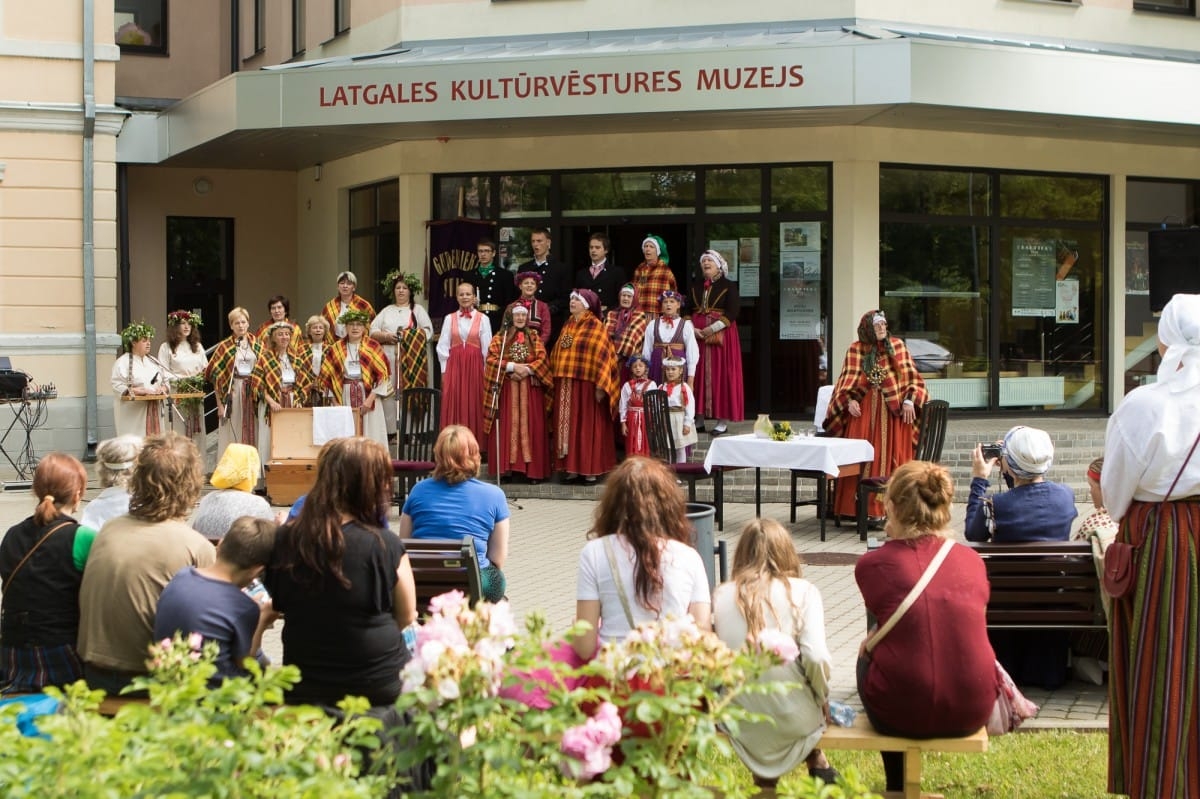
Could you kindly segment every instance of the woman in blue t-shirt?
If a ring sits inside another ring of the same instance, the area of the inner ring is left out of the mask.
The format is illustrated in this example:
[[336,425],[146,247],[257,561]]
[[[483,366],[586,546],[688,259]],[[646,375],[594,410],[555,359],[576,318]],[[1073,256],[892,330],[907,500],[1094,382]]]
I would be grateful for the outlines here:
[[408,496],[400,517],[399,532],[400,538],[457,539],[469,535],[473,540],[480,565],[483,599],[494,602],[504,598],[506,583],[502,568],[507,556],[509,529],[509,512],[505,495],[499,487],[477,480],[481,463],[480,448],[472,431],[463,425],[449,425],[440,432],[434,448],[435,468],[430,479],[418,482]]

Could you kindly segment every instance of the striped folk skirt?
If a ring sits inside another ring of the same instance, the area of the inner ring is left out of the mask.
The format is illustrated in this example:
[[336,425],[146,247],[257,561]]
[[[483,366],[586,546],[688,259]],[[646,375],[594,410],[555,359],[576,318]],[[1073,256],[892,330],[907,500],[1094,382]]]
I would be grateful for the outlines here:
[[1109,791],[1134,797],[1200,797],[1200,667],[1197,654],[1200,638],[1200,578],[1197,567],[1200,550],[1200,498],[1164,503],[1134,502],[1122,520],[1117,540],[1137,546],[1135,590],[1124,598],[1113,600],[1111,617],[1109,771]]

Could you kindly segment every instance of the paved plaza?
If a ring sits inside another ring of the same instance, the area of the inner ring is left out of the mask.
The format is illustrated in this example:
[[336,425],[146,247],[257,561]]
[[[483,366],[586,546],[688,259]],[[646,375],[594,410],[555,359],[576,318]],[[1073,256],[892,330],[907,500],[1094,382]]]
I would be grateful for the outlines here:
[[[519,619],[534,611],[543,612],[554,630],[564,630],[573,622],[577,558],[586,538],[596,504],[594,499],[519,498],[511,500],[511,534],[509,560],[505,568],[508,584],[508,595]],[[865,610],[853,577],[852,557],[866,551],[852,527],[827,525],[827,542],[820,542],[818,524],[813,507],[799,508],[797,524],[789,525],[797,550],[818,564],[834,561],[836,565],[807,565],[804,575],[819,587],[824,600],[828,643],[834,659],[832,698],[861,708],[855,689],[854,668],[857,649],[865,631]],[[1028,697],[1043,707],[1039,717],[1026,724],[1030,728],[1106,729],[1108,712],[1106,688],[1071,680],[1059,691],[1028,690]],[[27,489],[0,492],[0,530],[5,530],[30,514],[35,502]],[[716,536],[728,542],[731,561],[739,528],[754,515],[752,503],[727,503],[724,529]],[[788,509],[785,503],[763,504],[763,515],[788,523]],[[270,632],[264,645],[273,659],[281,656],[279,629]],[[965,505],[954,505],[954,529],[961,529]],[[1091,509],[1080,505],[1080,519]],[[88,499],[99,492],[93,488],[88,493]],[[823,553],[838,553],[843,557],[832,557]],[[393,524],[398,510],[392,509]]]

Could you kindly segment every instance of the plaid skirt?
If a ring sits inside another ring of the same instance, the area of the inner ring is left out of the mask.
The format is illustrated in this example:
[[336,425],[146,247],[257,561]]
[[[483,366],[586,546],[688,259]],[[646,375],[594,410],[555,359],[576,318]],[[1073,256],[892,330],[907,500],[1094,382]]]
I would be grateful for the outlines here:
[[16,647],[0,646],[0,693],[27,693],[40,691],[47,686],[65,686],[83,678],[83,665],[73,644],[54,646],[34,646]]

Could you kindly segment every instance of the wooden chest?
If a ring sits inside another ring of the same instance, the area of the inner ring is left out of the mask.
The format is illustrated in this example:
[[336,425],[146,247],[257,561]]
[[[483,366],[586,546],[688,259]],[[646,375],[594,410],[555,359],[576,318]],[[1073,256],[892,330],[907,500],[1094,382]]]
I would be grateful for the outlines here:
[[[268,498],[272,505],[290,505],[302,495],[310,491],[315,482],[317,460],[321,447],[312,444],[312,408],[284,409],[272,412],[271,458],[265,466],[265,479]],[[356,412],[355,419],[356,432],[361,435],[361,418]]]

